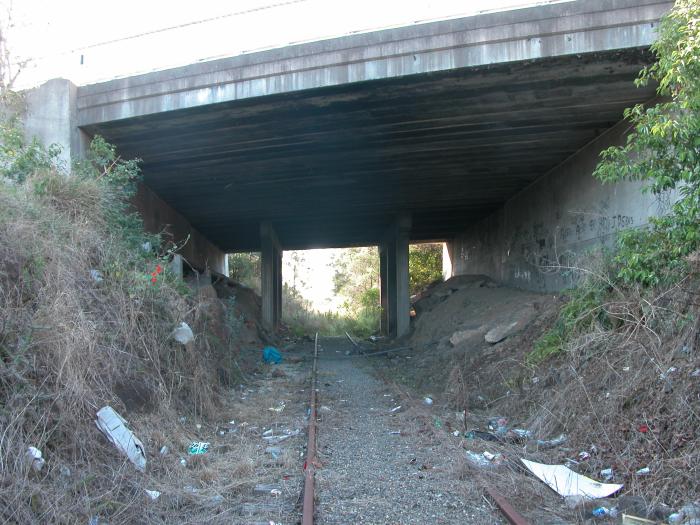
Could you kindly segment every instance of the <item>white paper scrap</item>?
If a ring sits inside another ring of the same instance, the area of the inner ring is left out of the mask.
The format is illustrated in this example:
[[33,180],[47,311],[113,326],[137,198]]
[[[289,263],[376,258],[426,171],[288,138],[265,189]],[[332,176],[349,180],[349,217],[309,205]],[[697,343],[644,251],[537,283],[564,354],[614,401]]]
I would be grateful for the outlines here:
[[537,477],[563,497],[574,496],[581,496],[591,499],[608,497],[622,488],[623,484],[617,484],[601,483],[573,471],[563,465],[548,465],[521,459],[525,466]]
[[99,430],[103,432],[119,451],[125,454],[139,471],[145,471],[146,463],[145,449],[142,443],[126,425],[126,421],[110,406],[105,406],[97,412],[97,417],[96,424]]

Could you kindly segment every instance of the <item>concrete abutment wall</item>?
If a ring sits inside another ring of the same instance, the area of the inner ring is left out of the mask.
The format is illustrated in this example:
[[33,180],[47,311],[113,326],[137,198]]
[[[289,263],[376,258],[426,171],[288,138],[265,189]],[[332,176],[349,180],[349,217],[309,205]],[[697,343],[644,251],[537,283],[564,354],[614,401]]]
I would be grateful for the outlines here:
[[[26,104],[26,112],[23,119],[25,133],[28,139],[36,138],[47,147],[52,144],[60,145],[62,151],[59,161],[69,170],[72,160],[84,156],[89,146],[90,137],[77,126],[77,87],[67,79],[53,79],[38,87],[24,93]],[[143,218],[145,229],[150,232],[164,234],[166,238],[178,244],[185,244],[179,252],[189,265],[199,271],[209,270],[228,275],[228,267],[226,254],[195,229],[184,217],[159,197],[145,185],[141,185],[133,203],[135,208]]]
[[665,206],[655,197],[642,193],[640,183],[630,182],[605,185],[593,178],[592,174],[600,159],[600,152],[611,145],[622,144],[630,124],[624,120],[603,134],[509,200],[493,214],[467,228],[465,232],[447,244],[453,275],[484,274],[511,286],[541,292],[557,291],[574,285],[575,272],[552,268],[557,265],[586,266],[586,253],[597,247],[613,245],[620,230],[647,226],[649,217],[663,212]]

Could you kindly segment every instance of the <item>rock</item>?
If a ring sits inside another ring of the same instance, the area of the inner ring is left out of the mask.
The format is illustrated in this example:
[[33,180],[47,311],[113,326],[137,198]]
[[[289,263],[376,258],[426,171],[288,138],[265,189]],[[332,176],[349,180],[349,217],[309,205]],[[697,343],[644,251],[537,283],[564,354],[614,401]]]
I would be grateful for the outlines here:
[[450,336],[449,341],[452,346],[457,346],[463,343],[473,337],[478,336],[483,332],[478,328],[476,329],[471,329],[456,331]]
[[497,343],[503,340],[513,333],[514,329],[519,323],[516,321],[509,324],[502,324],[495,327],[490,330],[486,333],[485,338],[486,342],[493,344]]

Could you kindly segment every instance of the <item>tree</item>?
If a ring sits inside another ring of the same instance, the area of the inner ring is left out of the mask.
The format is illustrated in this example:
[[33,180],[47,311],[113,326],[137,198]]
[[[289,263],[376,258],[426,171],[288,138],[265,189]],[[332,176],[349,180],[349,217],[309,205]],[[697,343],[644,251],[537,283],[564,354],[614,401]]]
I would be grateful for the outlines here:
[[657,92],[662,101],[648,108],[640,104],[626,110],[625,117],[631,121],[633,129],[624,145],[607,149],[601,153],[602,159],[593,175],[603,182],[615,182],[623,180],[637,180],[645,182],[644,191],[660,194],[666,192],[675,192],[677,197],[669,213],[663,216],[652,218],[649,229],[624,232],[619,239],[619,251],[615,261],[620,265],[618,277],[625,282],[652,286],[675,277],[680,269],[685,267],[685,257],[700,247],[700,4],[695,0],[677,0],[674,7],[660,22],[658,40],[651,46],[657,62],[641,71],[636,83],[644,86],[650,82],[658,83]]
[[442,244],[415,244],[409,246],[409,287],[411,295],[415,294],[434,282],[442,279]]

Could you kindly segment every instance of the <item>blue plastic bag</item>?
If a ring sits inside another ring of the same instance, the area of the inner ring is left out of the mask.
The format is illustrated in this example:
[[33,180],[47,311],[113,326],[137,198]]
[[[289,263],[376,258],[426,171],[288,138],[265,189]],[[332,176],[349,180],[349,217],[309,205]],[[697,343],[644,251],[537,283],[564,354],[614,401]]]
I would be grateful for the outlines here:
[[263,349],[263,361],[266,363],[272,363],[277,364],[281,363],[282,359],[282,355],[275,347],[270,346]]

